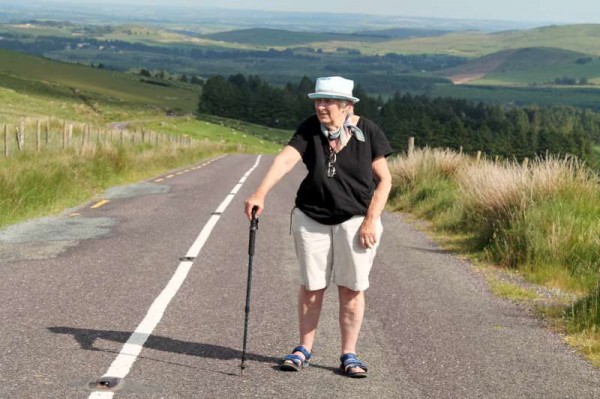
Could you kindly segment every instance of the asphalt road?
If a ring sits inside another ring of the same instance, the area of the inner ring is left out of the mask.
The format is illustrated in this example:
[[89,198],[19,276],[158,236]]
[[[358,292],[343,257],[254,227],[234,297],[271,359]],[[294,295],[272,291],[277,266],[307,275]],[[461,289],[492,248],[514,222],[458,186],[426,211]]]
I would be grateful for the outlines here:
[[[171,174],[140,184],[109,190],[103,198],[109,202],[93,202],[55,217],[32,221],[0,232],[0,398],[264,398],[287,397],[348,398],[600,398],[600,373],[519,305],[493,296],[472,266],[448,254],[396,214],[384,214],[385,231],[367,295],[368,306],[359,346],[359,355],[370,367],[368,379],[352,380],[337,374],[339,345],[336,290],[328,291],[315,346],[313,366],[298,373],[279,372],[274,364],[297,343],[295,306],[296,288],[295,256],[289,232],[289,217],[296,188],[304,173],[300,166],[272,191],[258,226],[254,267],[246,369],[240,377],[249,224],[242,212],[243,200],[252,192],[270,164],[271,157],[260,158],[250,155],[229,155],[189,170]],[[98,380],[114,372],[124,378],[112,389],[97,389]]]

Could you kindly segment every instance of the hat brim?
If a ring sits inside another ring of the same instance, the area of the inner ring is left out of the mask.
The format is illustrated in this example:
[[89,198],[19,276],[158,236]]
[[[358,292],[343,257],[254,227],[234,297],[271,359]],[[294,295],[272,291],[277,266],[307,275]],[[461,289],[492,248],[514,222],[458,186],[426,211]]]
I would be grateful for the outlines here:
[[360,101],[358,98],[354,97],[341,95],[337,93],[317,92],[319,93],[309,93],[308,96],[309,99],[334,99],[351,101],[352,103],[356,103]]

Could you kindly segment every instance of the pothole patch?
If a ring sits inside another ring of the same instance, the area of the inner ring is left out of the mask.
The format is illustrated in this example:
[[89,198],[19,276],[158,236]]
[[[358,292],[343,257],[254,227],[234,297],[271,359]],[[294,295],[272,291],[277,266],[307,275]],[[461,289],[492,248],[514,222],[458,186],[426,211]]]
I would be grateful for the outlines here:
[[83,218],[79,219],[47,217],[33,220],[10,226],[0,232],[0,261],[38,260],[54,258],[67,249],[76,245],[80,240],[92,239],[107,235],[116,223],[114,219],[105,217],[95,218]]
[[112,199],[117,198],[125,198],[136,197],[155,194],[162,194],[170,192],[170,186],[160,184],[144,182],[145,183],[140,183],[114,187],[107,189],[103,195],[103,197]]

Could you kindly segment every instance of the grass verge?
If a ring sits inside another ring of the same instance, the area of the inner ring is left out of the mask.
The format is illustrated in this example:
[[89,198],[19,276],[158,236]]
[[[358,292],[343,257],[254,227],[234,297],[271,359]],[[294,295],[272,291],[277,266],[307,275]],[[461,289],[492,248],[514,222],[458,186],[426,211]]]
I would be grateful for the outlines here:
[[99,145],[56,152],[51,151],[38,153],[26,152],[0,160],[0,227],[30,218],[59,212],[88,200],[111,186],[142,180],[159,174],[166,170],[192,164],[202,159],[224,152],[233,151],[235,147],[216,143],[193,142],[190,146],[166,143],[158,146],[147,144],[131,145],[127,146]]
[[[510,162],[479,161],[448,150],[423,149],[417,151],[410,157],[402,156],[390,161],[395,186],[388,206],[395,210],[404,210],[431,221],[433,230],[451,241],[453,250],[467,254],[489,265],[494,265],[524,277],[524,284],[519,284],[517,279],[499,279],[494,276],[488,278],[491,290],[501,297],[531,303],[569,335],[568,341],[580,348],[595,364],[600,366],[600,225],[600,188],[598,175],[573,158],[557,158],[539,159],[526,165]],[[537,284],[562,298],[559,304],[554,300],[543,302],[530,288],[530,284]]]

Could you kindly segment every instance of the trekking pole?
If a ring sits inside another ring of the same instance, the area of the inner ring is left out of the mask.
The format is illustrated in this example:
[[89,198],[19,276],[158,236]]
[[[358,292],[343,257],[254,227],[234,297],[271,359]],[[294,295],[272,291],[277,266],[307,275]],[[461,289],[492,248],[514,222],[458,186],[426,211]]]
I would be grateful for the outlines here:
[[256,233],[258,229],[258,219],[255,217],[259,207],[255,206],[252,209],[252,216],[249,233],[249,245],[248,249],[249,261],[248,265],[247,288],[246,293],[245,316],[243,340],[243,348],[241,362],[241,375],[243,375],[243,371],[245,368],[244,361],[245,363],[248,323],[248,319],[250,308],[251,279],[252,277],[252,266],[254,253]]

